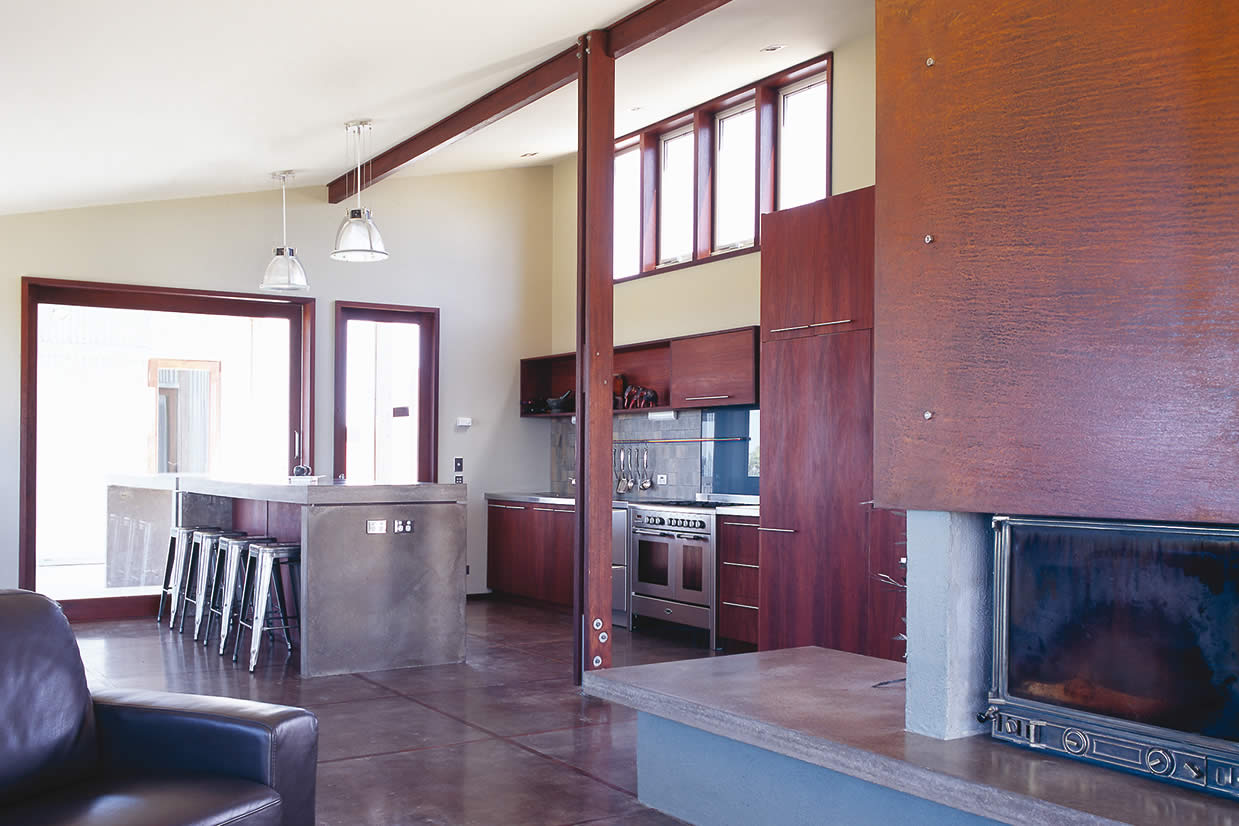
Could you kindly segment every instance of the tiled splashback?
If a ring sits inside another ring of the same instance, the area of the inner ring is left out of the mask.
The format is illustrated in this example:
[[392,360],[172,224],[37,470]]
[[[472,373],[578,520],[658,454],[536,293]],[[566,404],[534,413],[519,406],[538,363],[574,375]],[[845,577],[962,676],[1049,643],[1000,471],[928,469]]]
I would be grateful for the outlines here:
[[[651,421],[645,414],[623,414],[614,416],[613,435],[617,448],[626,448],[640,452],[648,447],[650,476],[667,474],[667,485],[657,485],[646,491],[635,490],[615,498],[630,501],[680,499],[693,499],[701,490],[701,443],[621,445],[621,441],[638,439],[698,439],[702,436],[700,410],[681,411],[675,421]],[[576,433],[570,417],[553,420],[552,427],[551,481],[554,491],[567,494],[574,490],[571,480],[576,474],[575,460]]]

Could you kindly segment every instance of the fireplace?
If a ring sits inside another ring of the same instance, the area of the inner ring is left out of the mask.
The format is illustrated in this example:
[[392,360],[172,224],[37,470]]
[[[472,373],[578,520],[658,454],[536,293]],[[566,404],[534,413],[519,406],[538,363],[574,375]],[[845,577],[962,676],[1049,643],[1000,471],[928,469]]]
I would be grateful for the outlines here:
[[1239,530],[1219,527],[1004,517],[994,518],[995,544],[993,672],[989,707],[984,714],[995,738],[1234,797],[1239,797]]

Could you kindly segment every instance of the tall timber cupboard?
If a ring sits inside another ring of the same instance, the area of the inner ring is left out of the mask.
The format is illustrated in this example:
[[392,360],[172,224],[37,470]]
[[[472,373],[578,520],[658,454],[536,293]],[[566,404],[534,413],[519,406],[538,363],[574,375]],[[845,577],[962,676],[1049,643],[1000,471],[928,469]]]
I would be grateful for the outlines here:
[[873,356],[874,188],[867,188],[763,216],[761,295],[761,501],[759,535],[758,645],[762,649],[814,645],[899,659],[903,652],[896,638],[902,632],[902,593],[877,577],[879,573],[901,582],[902,513],[873,510]]

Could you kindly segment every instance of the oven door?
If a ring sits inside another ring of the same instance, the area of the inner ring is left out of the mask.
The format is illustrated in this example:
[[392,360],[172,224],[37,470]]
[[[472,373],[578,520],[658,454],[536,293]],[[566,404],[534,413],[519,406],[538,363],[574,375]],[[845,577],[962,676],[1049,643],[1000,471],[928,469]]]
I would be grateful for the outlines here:
[[669,599],[677,599],[677,573],[679,545],[674,533],[637,528],[632,528],[629,563],[633,593]]
[[710,605],[712,601],[714,569],[710,538],[633,527],[630,562],[633,593],[701,605]]

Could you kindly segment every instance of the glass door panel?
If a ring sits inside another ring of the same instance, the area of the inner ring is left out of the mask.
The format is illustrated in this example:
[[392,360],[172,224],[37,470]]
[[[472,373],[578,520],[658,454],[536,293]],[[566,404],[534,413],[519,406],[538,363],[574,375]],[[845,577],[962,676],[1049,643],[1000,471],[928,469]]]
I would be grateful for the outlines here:
[[385,322],[351,319],[347,321],[346,453],[347,479],[354,482],[374,482],[390,484],[416,482],[419,474],[420,349],[421,325],[404,322]]
[[283,478],[288,472],[290,435],[290,322],[284,318],[261,318],[40,303],[37,308],[35,587],[58,600],[158,593],[174,510],[172,473],[203,473],[239,479]]
[[637,589],[658,594],[664,589],[669,590],[671,586],[670,577],[670,546],[668,542],[640,539],[637,546],[637,566],[636,579]]

